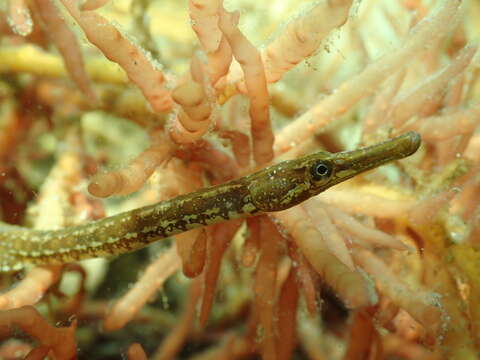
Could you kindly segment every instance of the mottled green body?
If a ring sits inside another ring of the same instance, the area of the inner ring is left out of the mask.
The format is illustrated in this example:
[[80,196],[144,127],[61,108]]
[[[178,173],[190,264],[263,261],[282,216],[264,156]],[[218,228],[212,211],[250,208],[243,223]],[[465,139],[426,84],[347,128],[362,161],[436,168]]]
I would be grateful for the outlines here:
[[0,271],[13,271],[21,269],[27,264],[41,264],[64,263],[93,257],[117,255],[144,247],[154,241],[199,227],[266,212],[279,211],[296,205],[338,183],[391,160],[403,158],[415,152],[421,142],[419,136],[414,133],[409,133],[374,146],[349,152],[335,153],[319,152],[301,159],[286,161],[239,179],[223,184],[207,188],[152,205],[136,209],[79,226],[53,231],[41,231],[6,225],[0,226]]

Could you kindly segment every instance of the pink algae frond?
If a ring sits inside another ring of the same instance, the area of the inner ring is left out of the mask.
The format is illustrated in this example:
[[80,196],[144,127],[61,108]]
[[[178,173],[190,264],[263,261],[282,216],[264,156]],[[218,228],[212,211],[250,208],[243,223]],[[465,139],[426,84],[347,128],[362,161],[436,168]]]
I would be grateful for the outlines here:
[[27,4],[24,0],[14,0],[9,3],[8,15],[7,16],[7,21],[13,32],[21,36],[25,36],[29,35],[32,31],[33,25],[33,21],[31,17],[30,11]]
[[133,343],[128,349],[127,355],[129,360],[145,360],[148,358],[147,357],[142,347],[139,343]]
[[103,6],[109,2],[109,0],[85,0],[80,6],[80,10],[85,11],[90,11],[95,10]]
[[95,104],[98,100],[96,95],[92,89],[90,81],[86,72],[83,56],[79,43],[73,31],[72,31],[54,2],[50,0],[34,0],[38,10],[38,14],[42,20],[45,27],[49,29],[49,35],[60,53],[61,53],[64,60],[65,66],[76,84],[92,104]]
[[43,358],[48,354],[53,354],[54,358],[65,359],[76,359],[76,344],[75,333],[78,321],[74,320],[69,327],[54,327],[49,324],[33,306],[26,306],[4,311],[0,315],[0,336],[4,338],[13,332],[16,326],[20,327],[25,333],[34,338],[39,342],[39,346],[31,351],[28,356],[32,358]]

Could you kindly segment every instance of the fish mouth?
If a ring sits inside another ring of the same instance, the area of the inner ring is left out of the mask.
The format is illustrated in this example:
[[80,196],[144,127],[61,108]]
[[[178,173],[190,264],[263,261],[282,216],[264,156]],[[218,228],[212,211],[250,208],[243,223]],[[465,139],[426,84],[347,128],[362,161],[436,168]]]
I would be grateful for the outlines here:
[[371,146],[351,151],[336,153],[333,157],[333,162],[335,165],[335,178],[334,182],[338,183],[361,173],[377,167],[394,160],[402,159],[411,155],[417,151],[421,143],[421,138],[419,134],[415,132],[408,132],[399,136]]

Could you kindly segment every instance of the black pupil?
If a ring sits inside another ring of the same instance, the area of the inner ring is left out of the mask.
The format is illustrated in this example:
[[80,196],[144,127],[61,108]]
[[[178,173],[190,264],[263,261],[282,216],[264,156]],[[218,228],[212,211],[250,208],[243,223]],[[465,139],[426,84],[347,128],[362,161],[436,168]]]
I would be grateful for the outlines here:
[[316,179],[321,179],[321,178],[326,176],[329,174],[330,170],[329,166],[326,164],[321,162],[314,165],[313,172],[313,177]]

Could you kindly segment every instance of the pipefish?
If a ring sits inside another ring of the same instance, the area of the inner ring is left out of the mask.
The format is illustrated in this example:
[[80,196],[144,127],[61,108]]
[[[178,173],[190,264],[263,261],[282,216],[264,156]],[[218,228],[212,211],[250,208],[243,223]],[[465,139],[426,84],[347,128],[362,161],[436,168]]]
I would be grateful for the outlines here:
[[196,228],[234,219],[243,218],[264,213],[284,210],[300,203],[334,185],[393,160],[404,158],[414,153],[420,145],[420,136],[412,131],[375,145],[356,150],[336,153],[319,152],[294,160],[288,160],[235,180],[139,208],[78,226],[50,231],[32,230],[17,226],[4,224],[0,226],[0,271],[18,271],[28,264],[46,264],[63,263],[96,257],[117,255],[138,249],[160,239]]

